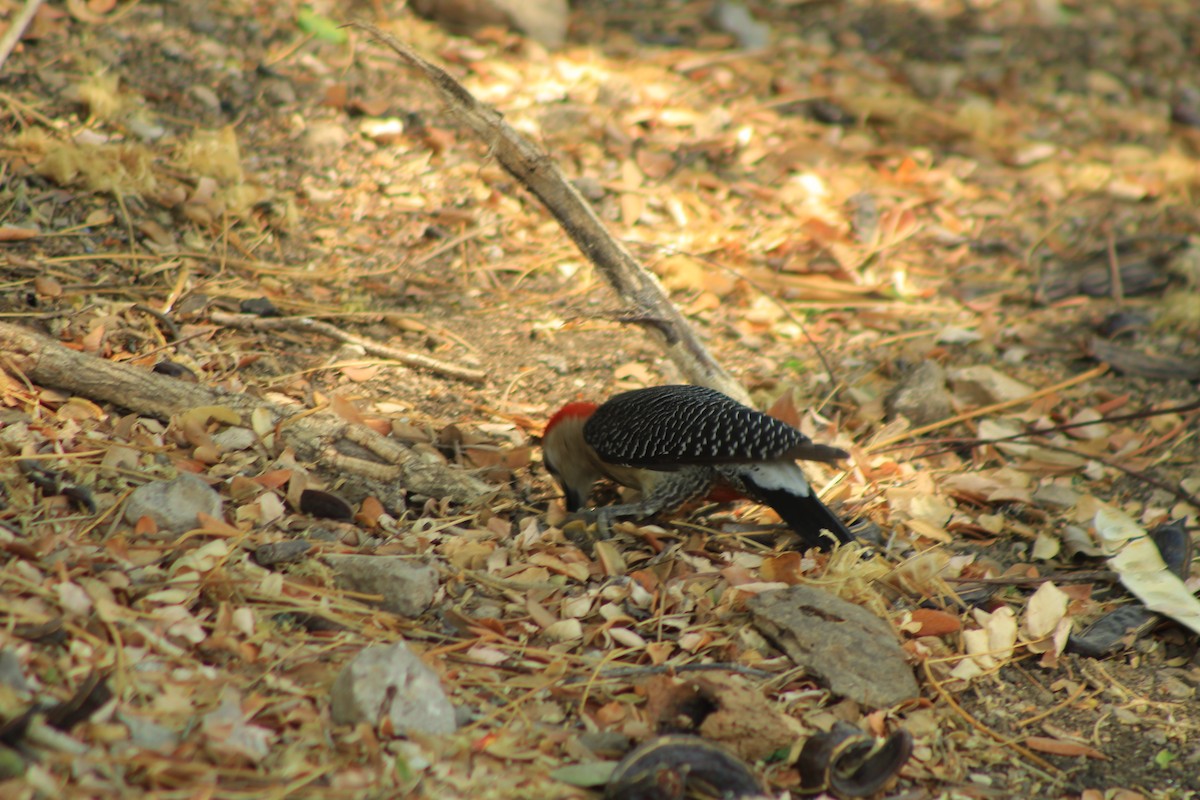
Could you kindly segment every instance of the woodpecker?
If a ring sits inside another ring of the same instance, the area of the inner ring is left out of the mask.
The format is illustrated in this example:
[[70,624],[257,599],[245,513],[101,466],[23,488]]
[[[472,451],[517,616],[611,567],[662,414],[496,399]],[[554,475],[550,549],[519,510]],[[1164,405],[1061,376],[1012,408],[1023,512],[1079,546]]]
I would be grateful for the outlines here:
[[744,496],[770,506],[809,546],[822,547],[829,545],[828,530],[839,543],[854,540],[844,523],[816,497],[796,460],[832,462],[849,457],[845,450],[816,443],[787,423],[748,407],[713,389],[690,385],[666,385],[623,392],[602,403],[570,402],[553,415],[545,427],[542,442],[544,464],[563,489],[568,512],[580,512],[598,479],[605,478],[640,491],[641,500],[594,510],[603,532],[613,517],[646,518],[710,494],[729,499]]

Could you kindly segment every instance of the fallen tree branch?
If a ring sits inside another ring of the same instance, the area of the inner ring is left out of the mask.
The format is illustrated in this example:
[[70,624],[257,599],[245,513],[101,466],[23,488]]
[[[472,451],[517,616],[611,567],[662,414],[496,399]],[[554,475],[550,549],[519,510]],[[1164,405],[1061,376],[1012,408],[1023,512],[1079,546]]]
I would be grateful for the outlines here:
[[16,17],[12,20],[0,41],[0,72],[4,64],[33,19],[43,0],[26,0],[25,5]]
[[714,388],[747,403],[749,399],[745,389],[717,363],[670,300],[657,278],[642,268],[627,248],[610,234],[589,204],[569,182],[550,155],[509,126],[498,111],[480,102],[446,71],[422,58],[407,46],[368,22],[355,22],[350,25],[362,29],[394,51],[407,64],[416,70],[435,88],[452,113],[485,143],[499,163],[543,203],[630,310],[628,316],[662,344],[667,354],[689,382]]
[[[388,507],[403,508],[405,492],[451,500],[458,503],[474,503],[496,493],[496,489],[460,470],[441,463],[428,461],[391,440],[328,414],[311,414],[309,409],[285,407],[244,393],[226,393],[72,350],[48,338],[14,325],[0,322],[0,367],[34,384],[52,387],[164,420],[191,409],[206,406],[225,406],[248,418],[252,411],[266,409],[281,440],[295,451],[300,459],[318,466],[332,482],[355,472],[357,480],[343,487],[346,494],[354,501],[373,493]],[[357,460],[371,459],[360,472],[345,468]],[[327,469],[332,464],[342,465],[336,473]]]

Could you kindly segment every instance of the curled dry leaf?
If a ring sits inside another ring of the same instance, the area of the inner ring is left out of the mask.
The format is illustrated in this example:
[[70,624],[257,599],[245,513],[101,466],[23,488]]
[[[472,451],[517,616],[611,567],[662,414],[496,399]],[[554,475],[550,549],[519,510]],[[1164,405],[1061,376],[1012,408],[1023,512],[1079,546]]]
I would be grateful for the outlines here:
[[962,623],[958,616],[934,609],[915,609],[908,616],[915,628],[912,633],[921,636],[940,636],[959,631],[962,627]]
[[1027,602],[1022,616],[1021,632],[1031,652],[1052,652],[1059,655],[1065,647],[1071,628],[1071,621],[1067,614],[1069,596],[1050,582],[1046,582],[1039,587]]
[[1064,741],[1048,737],[1032,736],[1024,739],[1024,744],[1030,749],[1055,755],[1076,757],[1081,756],[1095,759],[1108,760],[1108,756],[1092,747],[1080,743]]
[[1120,510],[1103,506],[1095,515],[1095,529],[1100,540],[1110,554],[1108,564],[1118,575],[1123,585],[1148,608],[1172,619],[1200,634],[1200,601],[1187,588],[1184,582],[1167,567],[1158,548],[1146,532],[1136,521]]
[[966,652],[970,657],[960,662],[951,673],[954,678],[969,679],[993,670],[1010,660],[1017,642],[1018,628],[1017,621],[1012,609],[1004,606],[991,613],[975,608],[973,613],[981,628],[964,631],[962,637]]

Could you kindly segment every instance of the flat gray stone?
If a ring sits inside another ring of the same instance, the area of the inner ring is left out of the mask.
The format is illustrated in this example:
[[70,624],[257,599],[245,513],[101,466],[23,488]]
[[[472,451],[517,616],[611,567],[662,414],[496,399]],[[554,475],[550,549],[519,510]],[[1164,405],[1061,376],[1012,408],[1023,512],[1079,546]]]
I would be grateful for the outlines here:
[[567,32],[569,12],[567,0],[491,0],[494,6],[506,12],[514,27],[520,30],[547,48],[557,48],[562,46]]
[[127,727],[130,733],[130,743],[135,747],[165,753],[173,751],[178,745],[180,736],[177,732],[148,718],[136,714],[121,712],[117,712],[116,718]]
[[945,419],[953,414],[953,405],[946,383],[946,374],[941,365],[934,361],[925,361],[905,375],[887,399],[886,406],[890,416],[902,415],[915,426],[920,427]]
[[445,735],[456,731],[455,709],[443,691],[437,676],[403,642],[385,646],[373,646],[363,649],[338,674],[331,691],[331,714],[336,725],[365,722],[377,729],[385,713],[390,718],[391,728],[398,734],[419,733]]
[[919,696],[919,686],[890,625],[868,611],[822,590],[805,586],[793,586],[781,590],[765,592],[747,602],[755,626],[782,649],[796,664],[827,685],[833,692],[873,708],[887,708]]
[[15,649],[0,649],[0,683],[22,694],[30,692],[32,688],[26,680],[20,660]]
[[180,534],[197,528],[199,524],[197,515],[201,512],[221,520],[223,513],[223,501],[219,493],[210,487],[208,483],[197,475],[184,472],[171,481],[153,481],[137,488],[130,495],[126,503],[124,514],[126,520],[132,524],[144,516],[150,516],[161,531]]
[[333,571],[336,584],[342,588],[357,592],[382,596],[379,607],[396,614],[410,618],[420,616],[432,603],[438,585],[437,572],[432,566],[401,556],[387,556],[344,554],[332,554],[324,557]]

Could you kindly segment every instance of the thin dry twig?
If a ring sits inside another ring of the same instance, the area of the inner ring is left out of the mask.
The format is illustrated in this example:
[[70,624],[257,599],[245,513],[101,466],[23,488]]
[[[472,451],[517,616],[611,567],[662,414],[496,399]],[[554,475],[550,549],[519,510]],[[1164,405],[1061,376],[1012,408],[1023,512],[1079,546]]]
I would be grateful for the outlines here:
[[[941,449],[922,452],[918,457],[926,458],[967,447],[975,447],[990,444],[1020,441],[1032,437],[1082,428],[1102,424],[1109,424],[1150,418],[1174,413],[1182,414],[1200,410],[1200,400],[1160,409],[1152,409],[1124,414],[1101,417],[1096,419],[1028,429],[1020,433],[999,437],[986,438],[964,437],[949,437],[923,441],[921,445],[945,444],[950,446]],[[907,449],[915,445],[910,444],[877,449],[876,453],[896,449]]]
[[[942,699],[960,716],[973,727],[990,737],[1002,745],[1011,749],[1027,761],[1038,766],[1048,774],[1043,773],[1044,777],[1055,781],[1065,773],[1061,770],[1028,749],[1005,737],[982,723],[959,704],[933,673],[929,661],[924,661],[923,666],[928,682],[937,692]],[[1033,769],[1027,763],[1026,769]]]
[[1111,228],[1106,226],[1106,252],[1110,274],[1110,278],[1113,300],[1119,310],[1124,308],[1124,287],[1121,272],[1121,267],[1117,252],[1115,237]]
[[6,61],[35,15],[44,0],[26,0],[25,5],[17,16],[12,21],[0,42],[0,70],[1,72]]
[[1028,403],[1032,401],[1085,382],[1104,374],[1108,368],[1105,364],[1071,378],[1014,399],[968,411],[943,420],[908,431],[881,442],[874,443],[866,449],[868,453],[881,452],[892,445],[962,422]]
[[1200,509],[1200,498],[1188,492],[1180,486],[1176,486],[1156,478],[1144,472],[1125,466],[1114,460],[1068,447],[1043,443],[1037,443],[1039,447],[1067,453],[1094,460],[1106,466],[1124,473],[1137,480],[1160,489],[1191,505],[1196,509]]
[[654,675],[712,671],[727,672],[762,679],[773,679],[779,677],[778,674],[733,663],[715,663],[673,664],[610,669],[603,671],[596,675],[576,675],[564,678],[563,683],[569,684],[587,681],[597,681],[647,677]]
[[1116,583],[1118,579],[1118,574],[1110,570],[1084,570],[1071,572],[1057,572],[1045,575],[1033,576],[1003,576],[991,578],[981,577],[961,578],[949,577],[943,578],[947,583],[969,585],[1034,586],[1049,582],[1060,583],[1076,583],[1095,582]]
[[368,353],[397,361],[405,365],[472,382],[481,382],[488,376],[485,371],[444,361],[427,356],[391,347],[345,331],[332,324],[308,317],[261,317],[251,314],[238,314],[215,311],[209,317],[215,324],[244,329],[264,331],[275,330],[310,331],[347,343],[363,347]]

